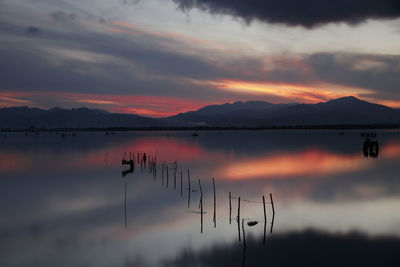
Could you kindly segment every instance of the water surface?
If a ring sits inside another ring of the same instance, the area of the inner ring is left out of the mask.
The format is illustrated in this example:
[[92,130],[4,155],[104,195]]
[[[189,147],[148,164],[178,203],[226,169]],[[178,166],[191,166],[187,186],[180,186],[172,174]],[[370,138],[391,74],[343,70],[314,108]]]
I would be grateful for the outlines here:
[[[186,252],[193,255],[223,254],[215,246],[233,246],[242,251],[243,244],[242,219],[248,244],[247,254],[256,253],[255,243],[264,254],[268,252],[268,246],[263,246],[264,226],[266,226],[266,244],[275,238],[294,233],[307,233],[311,230],[334,236],[350,235],[356,232],[371,239],[384,237],[396,240],[400,237],[400,183],[399,179],[400,135],[398,131],[378,131],[379,153],[377,157],[365,157],[362,146],[366,138],[361,136],[361,129],[341,132],[334,130],[276,130],[272,131],[197,131],[198,136],[193,136],[194,131],[164,132],[119,132],[107,135],[103,132],[78,132],[76,136],[63,136],[59,133],[2,133],[0,143],[0,205],[2,213],[0,220],[0,266],[148,266],[179,265]],[[157,158],[157,175],[138,164],[136,154],[146,152],[147,160]],[[122,176],[122,172],[128,168],[121,165],[122,157],[129,159],[129,153],[135,156],[134,172]],[[203,190],[203,226],[201,226],[199,179]],[[216,180],[216,226],[213,221],[214,211],[214,198],[212,178]],[[168,188],[166,169],[162,180],[161,164],[164,160],[168,166]],[[272,209],[270,193],[273,197],[275,212],[272,233]],[[236,221],[239,196],[241,200],[239,226]],[[191,183],[190,202],[188,208],[188,169]],[[264,225],[263,197],[265,195],[267,220]],[[232,210],[229,209],[229,191],[232,196]],[[174,165],[177,161],[176,179],[174,184]],[[254,227],[246,224],[251,221],[258,222]]]

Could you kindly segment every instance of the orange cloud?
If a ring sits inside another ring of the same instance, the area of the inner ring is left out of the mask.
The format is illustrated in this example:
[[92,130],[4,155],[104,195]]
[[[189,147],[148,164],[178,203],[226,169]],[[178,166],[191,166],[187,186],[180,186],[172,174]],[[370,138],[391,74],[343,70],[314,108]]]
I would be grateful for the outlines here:
[[87,99],[79,99],[81,100],[78,100],[78,102],[83,103],[102,104],[117,104],[116,102],[112,101],[103,100]]
[[32,101],[22,98],[27,96],[30,94],[24,93],[16,93],[2,92],[4,93],[0,93],[0,107],[8,107],[18,105],[28,105],[32,103],[30,102]]
[[313,103],[322,102],[326,101],[330,99],[337,98],[349,95],[349,91],[342,91],[336,92],[320,88],[321,87],[306,86],[280,83],[252,82],[232,80],[220,80],[216,81],[210,81],[209,84],[218,88],[229,91],[239,92],[261,96],[266,94],[279,96],[288,99],[288,102]]

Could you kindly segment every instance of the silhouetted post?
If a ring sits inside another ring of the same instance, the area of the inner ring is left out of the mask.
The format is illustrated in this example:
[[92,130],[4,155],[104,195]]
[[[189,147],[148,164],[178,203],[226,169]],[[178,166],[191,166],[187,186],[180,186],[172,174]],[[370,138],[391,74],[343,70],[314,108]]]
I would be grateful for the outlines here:
[[154,175],[154,180],[156,180],[157,172],[157,164],[156,159],[153,164],[154,171],[153,169]]
[[124,213],[125,217],[124,215],[125,219],[125,229],[127,229],[127,206],[126,202],[127,190],[127,182],[125,182],[125,190],[124,205]]
[[263,201],[264,217],[264,230],[263,241],[263,245],[265,245],[266,237],[266,225],[267,221],[266,214],[265,196],[263,195]]
[[155,156],[154,165],[154,178],[156,181],[157,171],[157,159]]
[[270,196],[272,208],[273,213],[271,225],[270,232],[271,234],[273,230],[274,219],[275,215],[274,205],[272,197],[272,195],[270,192]]
[[270,198],[272,207],[273,215],[274,217],[275,214],[274,204],[271,192],[270,194]]
[[168,189],[169,179],[169,167],[167,164],[167,181],[166,186]]
[[203,195],[202,190],[200,179],[198,180],[200,191],[200,204],[201,220],[201,234],[203,231],[203,206],[202,199]]
[[216,228],[216,191],[214,177],[212,178],[214,193],[214,214],[213,216],[214,228]]
[[181,173],[180,178],[180,194],[182,198],[182,192],[183,194],[182,190],[183,186],[182,175],[182,169],[181,171],[180,175]]
[[238,213],[237,217],[240,222],[240,196],[238,199]]
[[244,229],[244,219],[242,219],[242,223],[243,239],[243,257],[242,266],[244,267],[245,265],[246,248],[245,230]]
[[176,188],[176,169],[174,172],[174,191]]
[[162,171],[162,185],[164,185],[164,163],[163,161],[161,165]]
[[229,192],[229,224],[231,224],[232,212],[231,197],[231,192]]
[[190,179],[190,175],[189,170],[187,170],[188,176],[188,208],[190,208],[190,198],[191,190]]
[[241,242],[240,229],[240,196],[238,199],[238,211],[237,220],[238,228],[239,242]]

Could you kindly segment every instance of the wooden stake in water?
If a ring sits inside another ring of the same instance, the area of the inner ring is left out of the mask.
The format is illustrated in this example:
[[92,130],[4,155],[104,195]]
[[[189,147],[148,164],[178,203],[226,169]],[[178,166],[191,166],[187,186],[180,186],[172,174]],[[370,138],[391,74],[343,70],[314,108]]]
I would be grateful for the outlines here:
[[174,191],[176,188],[176,169],[174,172]]
[[265,198],[263,194],[263,202],[264,218],[264,230],[263,241],[263,245],[265,245],[266,237],[266,224],[267,222],[266,213]]
[[270,197],[272,208],[273,215],[272,218],[271,224],[270,233],[272,233],[273,229],[274,222],[275,212],[273,200],[272,195],[270,192]]
[[229,224],[231,224],[232,212],[231,197],[231,192],[229,192]]
[[190,208],[190,202],[191,188],[190,179],[190,175],[189,170],[187,170],[188,176],[188,208]]
[[183,194],[182,190],[183,188],[182,173],[182,169],[181,171],[180,175],[181,173],[180,178],[180,194],[182,198],[182,192]]
[[167,181],[166,186],[168,189],[169,179],[169,168],[167,164]]
[[198,180],[200,191],[200,204],[201,220],[201,234],[203,231],[203,204],[202,200],[203,194],[201,184],[200,179]]
[[216,228],[216,191],[214,177],[212,178],[214,193],[214,212],[213,216],[214,228]]
[[164,185],[164,163],[163,161],[161,165],[162,171],[162,185]]
[[238,213],[237,218],[238,230],[239,242],[241,242],[240,229],[240,196],[238,199]]
[[274,204],[271,192],[270,194],[270,198],[272,207],[273,215],[274,217],[275,214]]

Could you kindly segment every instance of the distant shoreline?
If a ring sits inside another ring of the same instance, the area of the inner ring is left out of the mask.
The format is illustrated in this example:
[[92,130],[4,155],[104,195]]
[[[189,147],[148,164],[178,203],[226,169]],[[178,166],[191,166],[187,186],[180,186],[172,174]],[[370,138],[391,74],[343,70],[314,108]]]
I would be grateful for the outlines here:
[[400,124],[369,124],[367,125],[306,125],[284,126],[275,126],[253,127],[208,127],[204,126],[192,127],[103,127],[86,128],[84,127],[48,128],[9,128],[1,129],[0,132],[71,132],[86,132],[111,131],[115,132],[138,131],[213,131],[246,130],[320,130],[346,130],[369,129],[400,129]]

